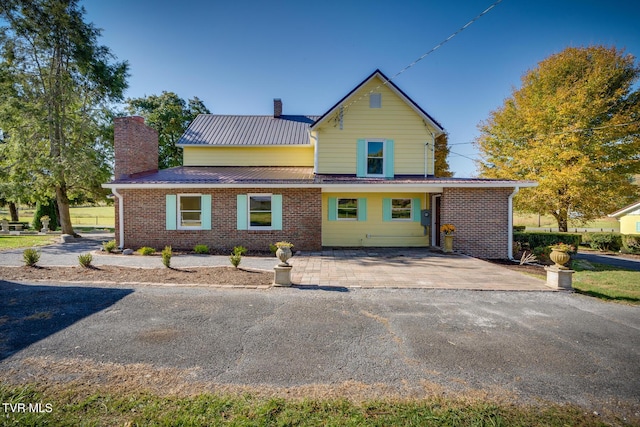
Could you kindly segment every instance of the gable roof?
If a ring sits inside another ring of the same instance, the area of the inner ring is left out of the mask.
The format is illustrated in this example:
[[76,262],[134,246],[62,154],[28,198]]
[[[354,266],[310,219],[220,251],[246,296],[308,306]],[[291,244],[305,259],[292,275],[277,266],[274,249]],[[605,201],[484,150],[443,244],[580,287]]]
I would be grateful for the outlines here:
[[378,69],[376,69],[373,73],[366,78],[345,96],[333,106],[311,125],[311,129],[314,129],[327,120],[328,117],[343,104],[346,99],[347,99],[365,85],[370,82],[373,78],[378,77],[383,81],[383,84],[389,88],[405,102],[419,115],[428,123],[430,124],[439,131],[438,135],[444,133],[444,129],[441,124],[437,121],[425,111]]
[[613,213],[608,215],[610,217],[614,217],[618,218],[633,211],[637,209],[640,210],[640,201],[636,202],[623,208]]
[[310,145],[308,130],[310,126],[319,116],[283,115],[277,118],[270,116],[199,114],[177,142],[176,146],[192,146],[197,145],[220,146],[256,146],[279,145]]

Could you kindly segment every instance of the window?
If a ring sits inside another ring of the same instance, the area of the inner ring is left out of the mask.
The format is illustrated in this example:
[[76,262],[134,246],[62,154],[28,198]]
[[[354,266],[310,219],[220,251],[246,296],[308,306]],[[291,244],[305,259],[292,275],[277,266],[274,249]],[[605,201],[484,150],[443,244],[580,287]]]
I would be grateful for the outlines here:
[[391,199],[391,219],[399,221],[411,221],[412,217],[412,199]]
[[178,207],[179,205],[178,218],[178,229],[198,229],[202,228],[202,214],[201,195],[179,195],[179,200]]
[[272,206],[271,195],[257,194],[259,195],[249,195],[248,199],[249,201],[249,229],[269,229],[272,225]]
[[380,141],[367,141],[367,175],[374,176],[384,176],[384,142]]
[[369,97],[370,99],[370,108],[381,108],[381,93],[370,93]]
[[636,222],[636,232],[640,233],[640,222]]
[[342,220],[358,220],[358,199],[354,198],[350,198],[348,199],[337,199],[337,219]]
[[373,139],[369,140],[363,139],[358,139],[356,147],[356,177],[375,177],[394,178],[394,141],[389,139]]

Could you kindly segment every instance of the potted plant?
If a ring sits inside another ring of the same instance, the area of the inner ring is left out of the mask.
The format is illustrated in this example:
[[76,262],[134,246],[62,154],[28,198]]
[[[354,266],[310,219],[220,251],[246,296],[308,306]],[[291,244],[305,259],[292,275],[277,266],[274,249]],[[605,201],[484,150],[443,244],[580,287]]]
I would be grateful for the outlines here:
[[292,257],[292,253],[291,249],[294,245],[292,243],[284,241],[274,243],[277,248],[276,252],[276,256],[281,262],[280,266],[289,266],[287,261]]
[[551,260],[555,263],[554,267],[565,270],[569,268],[564,265],[568,263],[571,258],[569,253],[575,249],[571,245],[560,242],[551,246],[551,252],[549,256]]
[[453,234],[457,228],[452,224],[444,224],[440,227],[440,231],[445,234],[444,239],[444,245],[443,252],[448,253],[453,252]]

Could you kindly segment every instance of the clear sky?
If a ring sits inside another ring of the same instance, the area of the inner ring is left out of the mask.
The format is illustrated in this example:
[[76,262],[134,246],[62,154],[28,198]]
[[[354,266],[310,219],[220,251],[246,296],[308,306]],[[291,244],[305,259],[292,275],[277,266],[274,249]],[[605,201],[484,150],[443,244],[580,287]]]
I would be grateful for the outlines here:
[[[273,98],[282,98],[284,114],[322,114],[377,68],[391,77],[452,34],[492,4],[494,0],[357,0],[267,0],[182,0],[82,0],[87,20],[103,30],[101,43],[108,46],[118,58],[129,62],[131,74],[126,97],[137,97],[171,91],[183,98],[199,97],[214,114],[272,114]],[[471,142],[478,134],[477,126],[519,86],[521,76],[543,59],[566,48],[600,44],[620,48],[640,58],[640,0],[503,0],[489,13],[394,80],[399,87],[446,128],[451,146],[450,165],[456,177],[474,176],[477,153]]]

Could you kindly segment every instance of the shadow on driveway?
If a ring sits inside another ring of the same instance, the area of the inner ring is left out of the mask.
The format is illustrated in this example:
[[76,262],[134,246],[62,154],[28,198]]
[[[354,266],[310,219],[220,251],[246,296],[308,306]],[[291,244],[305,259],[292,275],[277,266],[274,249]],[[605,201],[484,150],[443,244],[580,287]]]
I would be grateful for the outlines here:
[[62,330],[82,319],[107,308],[134,291],[130,289],[99,288],[93,287],[39,286],[26,285],[0,280],[0,361],[38,341]]

